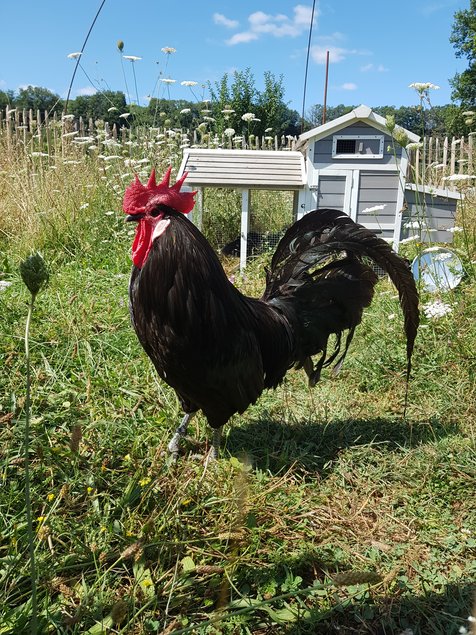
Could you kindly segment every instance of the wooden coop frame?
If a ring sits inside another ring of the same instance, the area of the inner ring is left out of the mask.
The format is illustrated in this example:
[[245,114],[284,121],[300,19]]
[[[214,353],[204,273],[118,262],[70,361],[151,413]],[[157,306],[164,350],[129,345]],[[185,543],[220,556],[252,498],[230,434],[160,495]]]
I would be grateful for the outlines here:
[[205,188],[233,188],[241,191],[241,220],[240,235],[241,239],[240,258],[240,272],[245,268],[247,256],[247,243],[251,190],[258,189],[294,191],[293,205],[294,217],[297,217],[298,194],[306,185],[305,163],[302,153],[295,151],[228,150],[222,149],[185,149],[177,180],[187,171],[187,185],[197,190],[197,203],[193,218],[196,225],[201,229],[202,223]]

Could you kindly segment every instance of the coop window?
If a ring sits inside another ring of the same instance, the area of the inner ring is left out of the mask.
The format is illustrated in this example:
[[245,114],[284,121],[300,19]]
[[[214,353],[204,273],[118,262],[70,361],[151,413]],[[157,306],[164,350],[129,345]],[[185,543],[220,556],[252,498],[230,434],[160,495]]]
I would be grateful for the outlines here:
[[355,158],[376,159],[383,158],[384,135],[333,135],[332,156],[335,159],[346,159]]

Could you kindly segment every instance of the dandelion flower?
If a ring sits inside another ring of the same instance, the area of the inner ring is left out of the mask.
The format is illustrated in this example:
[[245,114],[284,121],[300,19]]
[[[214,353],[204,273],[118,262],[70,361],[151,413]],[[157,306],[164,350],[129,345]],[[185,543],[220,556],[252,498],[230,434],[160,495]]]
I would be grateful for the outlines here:
[[363,214],[371,214],[378,211],[383,210],[386,206],[386,204],[381,204],[383,205],[377,205],[363,209],[360,213]]
[[142,60],[142,57],[131,55],[124,55],[123,58],[132,62],[136,62],[137,61]]
[[182,81],[181,84],[183,86],[192,87],[197,85],[198,83],[199,82],[188,80],[184,80],[186,81]]
[[81,57],[82,56],[82,52],[74,52],[67,55],[67,58],[72,59],[77,59]]
[[161,48],[161,51],[166,54],[171,54],[176,52],[176,49],[172,47],[165,47]]

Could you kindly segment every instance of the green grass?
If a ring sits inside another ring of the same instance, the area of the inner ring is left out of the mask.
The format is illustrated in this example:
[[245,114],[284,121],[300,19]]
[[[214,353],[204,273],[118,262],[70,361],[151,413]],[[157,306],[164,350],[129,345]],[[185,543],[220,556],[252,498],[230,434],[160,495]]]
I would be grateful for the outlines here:
[[[401,316],[392,286],[383,280],[358,332],[342,371],[309,391],[302,372],[289,372],[284,384],[228,423],[222,456],[215,464],[203,464],[210,437],[203,417],[196,417],[179,463],[172,464],[164,450],[181,413],[173,391],[159,381],[128,323],[127,293],[131,236],[119,213],[107,216],[107,210],[119,209],[120,198],[95,180],[81,214],[74,210],[76,198],[83,200],[65,175],[64,200],[72,205],[61,215],[60,193],[45,224],[37,206],[24,206],[32,231],[4,226],[0,258],[4,278],[14,283],[0,294],[0,530],[0,633],[28,633],[31,614],[23,450],[25,375],[23,335],[29,295],[19,279],[18,264],[29,248],[40,247],[51,268],[50,286],[37,297],[31,332],[32,378],[31,466],[40,633],[220,633],[229,634],[400,633],[408,627],[415,634],[456,634],[472,612],[476,576],[475,441],[475,397],[476,285],[468,279],[449,297],[454,312],[440,319],[424,319],[417,341],[406,421],[402,417],[405,394],[405,349]],[[247,293],[258,294],[263,285],[264,256],[256,260],[237,283]],[[351,572],[356,576],[342,587],[339,575]],[[90,174],[77,175],[86,186]]]

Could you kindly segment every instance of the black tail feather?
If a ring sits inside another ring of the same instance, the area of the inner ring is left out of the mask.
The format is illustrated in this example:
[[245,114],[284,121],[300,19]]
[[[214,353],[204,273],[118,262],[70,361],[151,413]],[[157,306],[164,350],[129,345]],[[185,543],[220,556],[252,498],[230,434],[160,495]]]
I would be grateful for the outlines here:
[[[337,293],[338,285],[346,292],[345,279],[356,281],[356,276],[360,276],[362,284],[357,289],[362,288],[361,298],[357,293],[355,300],[346,298],[345,310],[355,310],[355,314],[346,327],[350,329],[344,352],[336,364],[339,368],[352,339],[353,331],[358,323],[363,309],[370,303],[376,278],[364,263],[368,257],[386,272],[397,289],[403,313],[406,338],[407,368],[407,381],[410,375],[412,353],[419,323],[418,294],[408,263],[395,253],[389,244],[361,225],[357,224],[347,215],[333,209],[322,209],[310,212],[288,229],[278,245],[267,274],[267,284],[263,299],[278,303],[283,296],[290,295],[310,281],[319,282],[319,286],[315,285],[315,292],[320,293],[325,286],[332,291],[332,280]],[[339,351],[326,360],[321,358],[313,371],[314,383],[318,380],[321,367],[332,363]],[[360,264],[360,275],[355,264],[358,260]],[[340,333],[338,329],[329,332]]]

